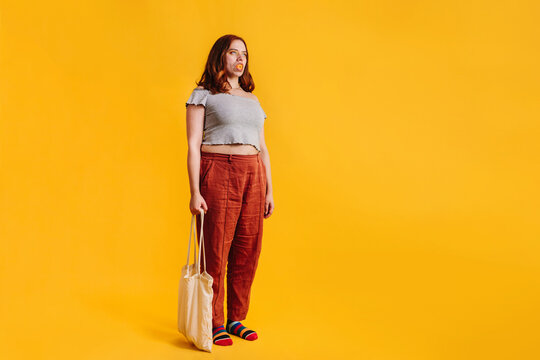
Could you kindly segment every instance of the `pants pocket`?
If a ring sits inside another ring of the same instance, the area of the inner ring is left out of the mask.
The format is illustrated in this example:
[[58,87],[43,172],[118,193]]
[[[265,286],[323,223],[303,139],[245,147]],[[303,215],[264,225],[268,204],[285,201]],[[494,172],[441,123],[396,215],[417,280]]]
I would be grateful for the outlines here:
[[205,185],[205,181],[208,177],[208,175],[214,163],[214,160],[201,158],[200,171],[200,175],[199,186],[201,189],[204,183]]

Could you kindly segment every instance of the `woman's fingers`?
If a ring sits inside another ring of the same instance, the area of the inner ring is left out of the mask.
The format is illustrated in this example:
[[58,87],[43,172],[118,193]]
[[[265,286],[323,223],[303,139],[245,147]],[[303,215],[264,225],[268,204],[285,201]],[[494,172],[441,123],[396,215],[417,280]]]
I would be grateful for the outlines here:
[[200,209],[201,207],[205,213],[206,213],[208,209],[207,205],[204,200],[201,203]]

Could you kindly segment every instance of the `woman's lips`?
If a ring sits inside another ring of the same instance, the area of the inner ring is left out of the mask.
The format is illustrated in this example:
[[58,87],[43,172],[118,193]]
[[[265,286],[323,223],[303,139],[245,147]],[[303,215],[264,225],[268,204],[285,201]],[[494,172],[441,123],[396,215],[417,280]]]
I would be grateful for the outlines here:
[[238,64],[234,67],[238,70],[241,71],[243,68],[243,64]]

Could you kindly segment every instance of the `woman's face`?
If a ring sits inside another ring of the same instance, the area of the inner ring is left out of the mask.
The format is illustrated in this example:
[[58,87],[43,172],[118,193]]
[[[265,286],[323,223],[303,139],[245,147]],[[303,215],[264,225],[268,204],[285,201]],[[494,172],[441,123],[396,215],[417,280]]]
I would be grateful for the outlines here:
[[247,63],[247,51],[244,44],[241,40],[236,39],[232,41],[226,54],[226,68],[228,74],[239,77],[243,74],[245,67]]

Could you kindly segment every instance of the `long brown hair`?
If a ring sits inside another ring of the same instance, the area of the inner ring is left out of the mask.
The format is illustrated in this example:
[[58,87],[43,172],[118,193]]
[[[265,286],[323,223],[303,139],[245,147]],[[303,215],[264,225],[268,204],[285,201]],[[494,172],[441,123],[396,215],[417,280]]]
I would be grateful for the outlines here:
[[254,90],[255,86],[253,79],[249,71],[249,52],[247,52],[247,46],[245,42],[241,37],[231,34],[227,34],[219,38],[214,44],[211,49],[206,62],[205,70],[200,79],[196,84],[205,88],[213,93],[218,93],[227,92],[231,86],[228,83],[225,69],[225,59],[226,53],[232,41],[237,39],[242,41],[245,45],[247,54],[246,58],[246,62],[243,74],[239,78],[239,85],[244,91],[251,92]]

